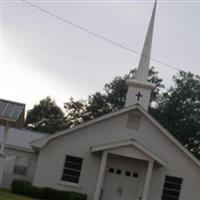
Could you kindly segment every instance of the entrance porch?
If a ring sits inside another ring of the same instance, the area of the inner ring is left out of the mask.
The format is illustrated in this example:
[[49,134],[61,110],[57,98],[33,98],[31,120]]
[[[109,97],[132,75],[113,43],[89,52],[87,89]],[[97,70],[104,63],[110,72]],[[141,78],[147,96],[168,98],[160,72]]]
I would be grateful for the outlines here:
[[106,144],[91,147],[91,152],[101,156],[101,161],[97,179],[96,184],[93,200],[147,200],[152,174],[154,167],[163,167],[166,163],[162,159],[139,143],[134,140],[127,140],[114,143]]

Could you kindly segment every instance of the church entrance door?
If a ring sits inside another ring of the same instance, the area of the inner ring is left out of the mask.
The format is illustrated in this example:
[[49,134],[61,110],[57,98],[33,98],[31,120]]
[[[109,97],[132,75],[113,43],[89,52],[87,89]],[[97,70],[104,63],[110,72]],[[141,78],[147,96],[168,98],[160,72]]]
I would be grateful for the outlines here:
[[102,196],[101,200],[138,200],[138,188],[140,179],[140,175],[139,170],[135,164],[134,165],[134,160],[130,159],[124,159],[120,161],[119,158],[117,159],[113,157],[109,158],[106,170],[105,178]]

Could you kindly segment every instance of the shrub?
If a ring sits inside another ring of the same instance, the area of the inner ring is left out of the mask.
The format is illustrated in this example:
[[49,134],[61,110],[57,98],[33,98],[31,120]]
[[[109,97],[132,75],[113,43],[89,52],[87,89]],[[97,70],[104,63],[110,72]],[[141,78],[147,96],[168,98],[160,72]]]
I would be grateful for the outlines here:
[[70,192],[61,191],[49,188],[45,187],[47,188],[44,188],[42,189],[43,199],[48,200],[56,200],[54,199],[59,200],[69,200],[67,199],[72,200],[69,198],[69,194]]
[[42,190],[44,189],[31,185],[31,187],[27,195],[28,196],[35,198],[39,198],[42,199],[43,197]]
[[13,192],[17,194],[25,195],[30,197],[37,198],[45,200],[85,200],[87,199],[87,196],[84,194],[73,192],[66,191],[62,191],[46,187],[45,188],[41,188],[34,186],[28,181],[24,180],[14,179],[11,186]]
[[69,194],[69,199],[72,200],[86,200],[87,198],[87,196],[79,193],[71,192]]
[[27,194],[28,192],[29,190],[30,192],[31,187],[31,183],[29,181],[23,180],[14,179],[12,182],[12,183],[11,187],[13,192],[24,195],[29,195]]

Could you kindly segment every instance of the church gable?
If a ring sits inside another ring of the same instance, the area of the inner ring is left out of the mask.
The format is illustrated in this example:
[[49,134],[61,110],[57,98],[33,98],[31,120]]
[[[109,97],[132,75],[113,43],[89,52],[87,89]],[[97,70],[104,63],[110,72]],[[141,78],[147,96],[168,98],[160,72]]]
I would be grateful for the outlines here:
[[[85,133],[92,133],[94,136],[97,131],[102,136],[101,132],[105,129],[107,130],[109,129],[113,130],[115,129],[119,131],[120,130],[123,132],[122,130],[128,126],[132,127],[133,129],[138,127],[139,128],[138,124],[140,112],[135,110],[139,107],[136,105],[126,108],[122,109],[119,111],[108,114],[98,118],[76,126],[74,128],[70,128],[42,139],[41,140],[37,140],[31,143],[32,147],[39,150],[49,143],[49,142],[64,136],[69,137],[69,135],[77,133],[80,133],[81,135]],[[127,122],[128,115],[126,114],[132,112],[132,114],[130,114],[130,117]]]
[[151,159],[150,157],[146,155],[142,152],[133,146],[131,145],[125,147],[115,148],[107,151],[112,154],[126,157],[135,158],[141,160],[146,160],[150,161]]
[[150,161],[155,161],[158,165],[165,166],[166,164],[164,160],[156,154],[141,144],[137,141],[133,139],[128,139],[130,140],[124,140],[116,142],[93,146],[91,148],[91,152],[94,153],[105,151],[109,152],[107,153],[115,154],[121,156],[133,158],[141,160]]
[[131,139],[136,139],[142,144],[149,146],[154,149],[155,145],[157,147],[153,152],[159,152],[159,150],[162,150],[162,143],[168,143],[172,146],[174,146],[188,157],[193,161],[200,167],[199,161],[181,144],[160,124],[149,114],[138,105],[136,105],[131,107],[123,109],[117,112],[112,113],[73,128],[42,139],[34,142],[32,144],[33,147],[38,150],[44,147],[50,143],[57,145],[66,141],[66,143],[71,140],[75,143],[79,143],[79,137],[82,141],[86,140],[83,138],[89,138],[85,143],[89,149],[92,145],[96,145],[110,142],[114,142],[122,140]]

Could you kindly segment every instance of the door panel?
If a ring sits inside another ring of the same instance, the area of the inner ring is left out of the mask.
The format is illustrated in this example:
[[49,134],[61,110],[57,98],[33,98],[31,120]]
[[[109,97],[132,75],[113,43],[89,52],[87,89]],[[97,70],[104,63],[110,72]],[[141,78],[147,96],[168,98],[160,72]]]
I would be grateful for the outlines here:
[[[120,174],[116,174],[116,169],[110,167],[108,170],[107,174],[109,174],[108,177],[105,182],[106,187],[104,187],[103,194],[103,199],[106,200],[119,200],[121,199],[120,196],[121,189],[119,185],[120,179],[119,181],[120,177]],[[111,171],[112,170],[114,171]]]
[[104,183],[103,191],[102,200],[138,200],[138,189],[140,178],[140,173],[137,168],[134,164],[134,160],[131,160],[131,163],[129,159],[124,161],[113,159],[109,159],[107,165]]

